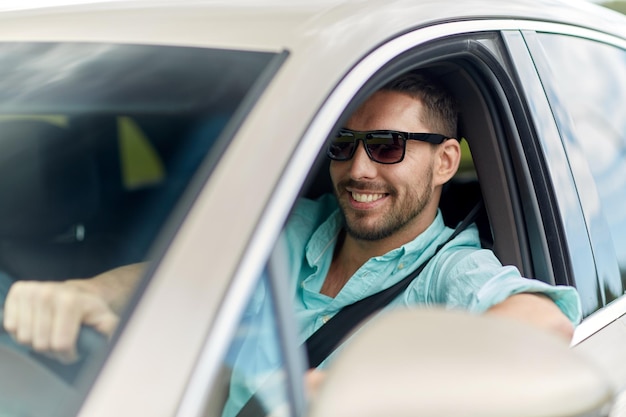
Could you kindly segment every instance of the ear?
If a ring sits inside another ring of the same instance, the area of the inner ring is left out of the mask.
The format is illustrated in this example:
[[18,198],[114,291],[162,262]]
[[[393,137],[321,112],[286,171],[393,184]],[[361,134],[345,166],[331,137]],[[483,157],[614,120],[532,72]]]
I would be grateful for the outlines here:
[[442,185],[451,179],[457,171],[460,163],[461,155],[461,148],[458,140],[454,139],[449,139],[437,146],[434,175],[433,179],[436,185]]

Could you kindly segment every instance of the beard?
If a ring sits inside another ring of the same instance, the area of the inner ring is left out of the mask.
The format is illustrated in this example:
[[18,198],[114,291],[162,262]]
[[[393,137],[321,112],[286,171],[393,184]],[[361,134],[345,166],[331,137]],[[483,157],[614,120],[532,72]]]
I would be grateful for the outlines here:
[[[398,192],[387,185],[377,185],[367,182],[352,180],[341,181],[335,188],[335,193],[338,199],[346,230],[350,236],[357,240],[374,241],[385,239],[408,225],[421,214],[430,201],[433,193],[432,184],[433,172],[431,168],[415,188],[410,189],[402,200],[398,200]],[[373,224],[369,221],[370,213],[353,210],[345,199],[340,199],[337,190],[346,189],[346,187],[388,194],[392,200],[392,207],[382,214],[377,214],[380,218]]]

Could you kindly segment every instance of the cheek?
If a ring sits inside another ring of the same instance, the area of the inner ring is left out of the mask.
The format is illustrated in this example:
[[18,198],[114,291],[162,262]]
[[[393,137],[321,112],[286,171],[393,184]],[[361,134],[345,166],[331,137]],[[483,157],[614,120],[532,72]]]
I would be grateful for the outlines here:
[[[421,192],[426,188],[432,188],[433,184],[433,158],[427,157],[429,158],[423,158],[411,160],[410,163],[403,166],[401,170],[394,172],[393,178],[389,177],[388,180],[395,184],[399,192],[413,194],[416,192]],[[405,192],[401,190],[405,188]]]
[[422,153],[411,155],[407,153],[404,160],[398,165],[398,170],[393,174],[398,178],[403,179],[408,182],[415,182],[415,180],[419,180],[426,177],[430,171],[432,172],[434,164],[434,156],[429,153]]
[[330,163],[329,172],[331,180],[333,185],[337,183],[337,181],[340,176],[339,172],[340,170],[339,164],[335,161],[331,161]]

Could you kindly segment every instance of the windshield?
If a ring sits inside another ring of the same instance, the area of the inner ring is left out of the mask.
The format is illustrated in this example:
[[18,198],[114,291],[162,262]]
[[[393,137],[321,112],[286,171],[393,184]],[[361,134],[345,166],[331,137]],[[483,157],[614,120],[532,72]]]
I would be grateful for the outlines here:
[[[119,266],[145,261],[150,249],[159,238],[166,223],[172,227],[172,218],[182,219],[194,197],[188,186],[194,179],[203,182],[219,159],[237,125],[243,103],[249,102],[251,92],[275,54],[256,52],[181,47],[80,43],[0,43],[0,301],[2,305],[8,287],[17,280],[61,280],[90,277]],[[98,351],[83,355],[82,360],[71,366],[62,366],[12,344],[10,335],[0,332],[0,416],[66,416],[80,403],[82,395],[91,384],[90,377],[98,366]]]

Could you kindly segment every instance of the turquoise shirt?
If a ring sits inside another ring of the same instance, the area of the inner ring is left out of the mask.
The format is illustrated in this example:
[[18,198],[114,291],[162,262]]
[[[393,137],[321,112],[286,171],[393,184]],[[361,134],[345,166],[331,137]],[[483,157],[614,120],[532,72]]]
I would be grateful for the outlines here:
[[[454,230],[444,225],[442,214],[438,213],[433,223],[416,239],[381,256],[370,259],[357,271],[334,298],[319,293],[330,266],[338,237],[343,227],[343,219],[334,196],[326,195],[317,200],[299,200],[283,232],[289,267],[289,276],[294,277],[291,288],[300,342],[304,341],[343,307],[391,286],[406,277],[432,255],[440,244],[446,241]],[[441,249],[403,294],[386,308],[417,306],[442,306],[479,313],[515,294],[524,292],[541,293],[549,296],[575,325],[581,320],[581,306],[577,292],[573,287],[552,286],[538,280],[522,278],[517,268],[502,265],[491,251],[481,248],[477,229],[473,224]],[[229,399],[223,416],[234,416],[254,391],[261,390],[256,396],[267,409],[275,409],[286,401],[286,393],[280,379],[272,381],[281,365],[282,356],[277,343],[277,331],[274,327],[273,309],[268,299],[267,282],[264,278],[250,301],[240,327],[246,330],[231,348],[230,364],[233,369]],[[324,367],[333,360],[333,354],[319,366]]]
[[[326,195],[317,200],[301,200],[294,211],[285,230],[289,253],[291,276],[295,277],[294,304],[301,342],[305,340],[343,307],[395,284],[416,269],[434,253],[437,247],[453,233],[453,229],[446,227],[439,211],[434,221],[422,234],[412,241],[381,256],[370,259],[357,271],[334,298],[319,293],[329,269],[338,237],[343,227],[343,219],[334,196]],[[520,293],[541,293],[549,296],[570,320],[575,325],[581,320],[581,306],[577,291],[572,287],[552,286],[538,280],[523,278],[516,267],[502,265],[492,251],[481,248],[477,227],[472,225],[447,244],[428,264],[402,295],[392,302],[389,308],[418,305],[427,306],[444,306],[451,309],[461,309],[476,313],[481,313],[512,295]]]

